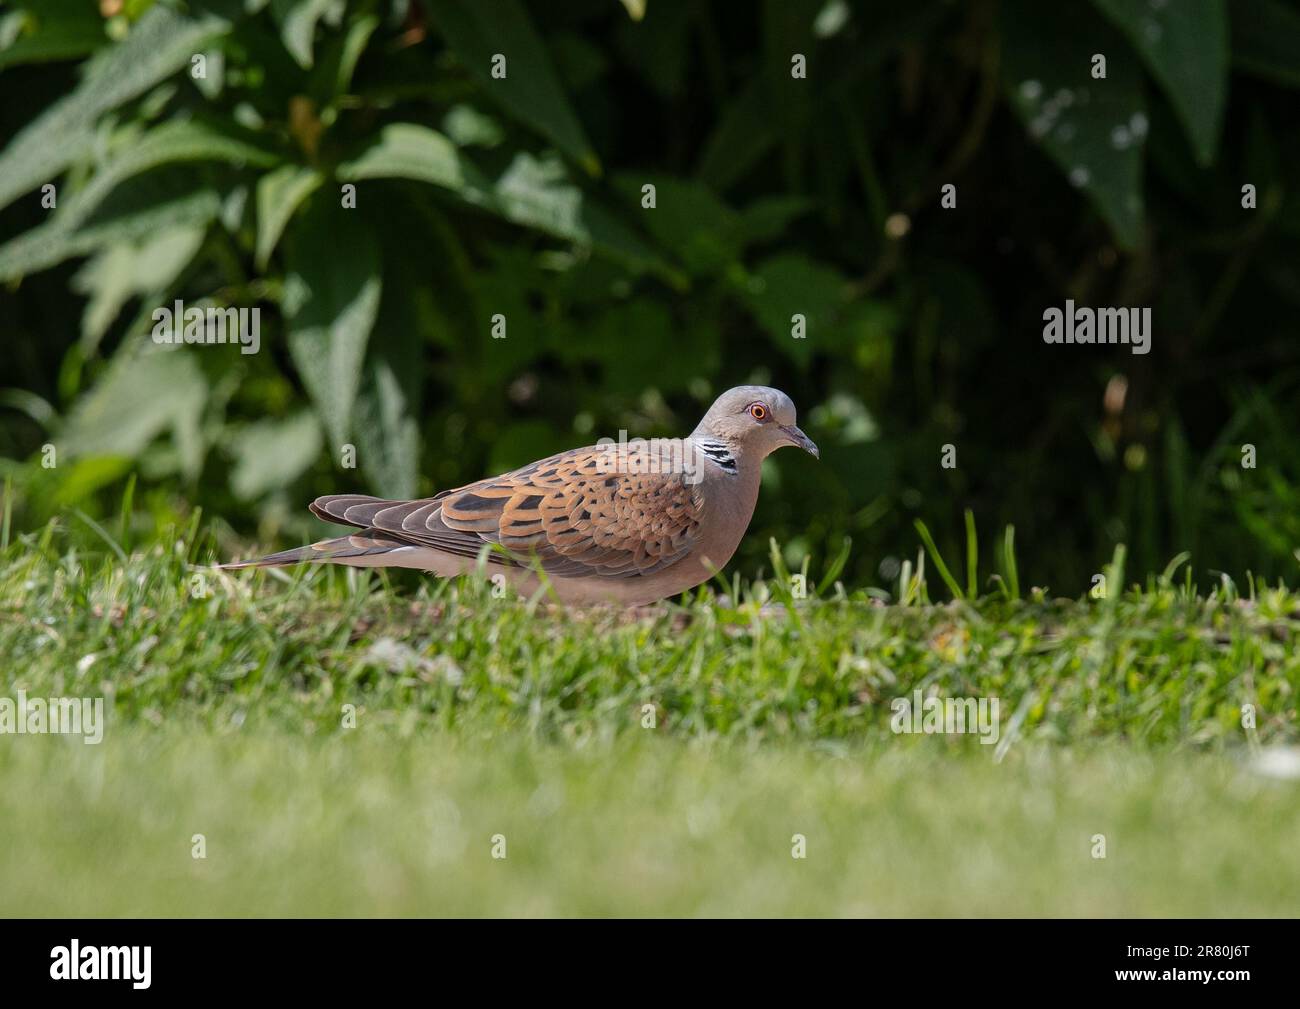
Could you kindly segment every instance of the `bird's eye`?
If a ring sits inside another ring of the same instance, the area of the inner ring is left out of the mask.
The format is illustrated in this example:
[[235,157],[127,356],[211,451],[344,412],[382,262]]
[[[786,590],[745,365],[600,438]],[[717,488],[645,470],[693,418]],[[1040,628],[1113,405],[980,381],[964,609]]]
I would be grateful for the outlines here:
[[761,422],[766,420],[768,415],[767,407],[760,403],[754,403],[749,408],[749,412],[754,419]]

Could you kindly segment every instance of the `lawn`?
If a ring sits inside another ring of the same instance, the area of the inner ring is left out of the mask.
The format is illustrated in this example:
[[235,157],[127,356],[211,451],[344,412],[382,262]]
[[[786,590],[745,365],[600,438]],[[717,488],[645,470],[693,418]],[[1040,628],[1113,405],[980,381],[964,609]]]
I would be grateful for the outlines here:
[[[323,569],[229,574],[205,567],[212,545],[196,526],[131,546],[117,533],[55,525],[5,544],[0,555],[0,697],[104,696],[108,716],[99,745],[58,735],[0,735],[0,885],[4,914],[610,914],[1273,915],[1293,913],[1300,898],[1300,787],[1294,766],[1300,597],[1281,587],[1219,583],[1200,592],[1185,567],[1100,599],[1061,600],[1033,590],[933,605],[919,563],[893,604],[831,584],[798,599],[784,570],[765,581],[710,586],[694,597],[634,612],[564,610],[539,599],[496,598],[488,585]],[[895,733],[894,699],[919,697],[998,699],[995,732],[960,734]],[[1118,554],[1108,584],[1125,584]]]

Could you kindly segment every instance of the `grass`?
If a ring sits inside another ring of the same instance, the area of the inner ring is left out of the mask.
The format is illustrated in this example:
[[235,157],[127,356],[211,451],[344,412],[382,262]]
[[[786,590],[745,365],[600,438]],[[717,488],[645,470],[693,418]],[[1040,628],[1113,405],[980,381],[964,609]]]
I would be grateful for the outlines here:
[[[1294,842],[1300,823],[1294,783],[1264,780],[1233,761],[1203,755],[1154,757],[1111,748],[1079,754],[1034,746],[996,765],[983,753],[958,759],[939,748],[856,747],[836,757],[784,744],[756,749],[643,737],[560,749],[513,738],[492,743],[435,735],[403,739],[360,727],[347,737],[209,736],[135,727],[96,748],[49,737],[4,750],[0,807],[7,836],[2,876],[6,913],[44,915],[627,915],[1289,915],[1294,913],[1300,869]],[[206,859],[192,859],[193,835],[204,834]],[[1097,834],[1107,837],[1106,859],[1091,857]],[[791,857],[795,834],[805,837],[807,858]],[[491,857],[497,836],[505,838],[505,859]]]
[[[56,736],[0,736],[0,884],[6,914],[967,914],[1288,915],[1300,891],[1300,782],[1259,773],[1269,756],[1296,742],[1300,596],[1281,586],[1251,585],[1244,598],[1226,579],[1201,594],[1184,567],[1099,599],[1020,598],[1010,531],[1003,539],[995,594],[976,599],[978,554],[972,547],[952,604],[930,603],[923,555],[902,574],[891,604],[823,578],[803,600],[776,555],[773,578],[635,612],[561,610],[541,600],[496,599],[487,585],[328,569],[232,574],[201,567],[211,547],[192,527],[130,546],[102,526],[51,527],[0,546],[0,696],[104,696],[112,715],[98,747]],[[999,699],[997,745],[966,735],[899,735],[890,730],[893,699],[924,695]],[[1124,585],[1122,551],[1106,571],[1109,586]],[[193,835],[204,834],[207,858],[191,858]],[[791,857],[794,834],[806,837],[807,859]],[[505,835],[507,858],[491,858],[495,834]],[[1093,858],[1096,834],[1106,836],[1107,858]]]

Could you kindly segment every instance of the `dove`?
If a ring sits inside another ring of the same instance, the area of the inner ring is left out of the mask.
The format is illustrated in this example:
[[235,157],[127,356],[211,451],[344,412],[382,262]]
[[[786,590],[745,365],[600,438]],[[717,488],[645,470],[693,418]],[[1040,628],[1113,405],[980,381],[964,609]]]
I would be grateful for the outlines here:
[[796,425],[796,407],[784,392],[763,386],[738,386],[719,396],[687,439],[611,440],[563,452],[497,476],[415,500],[390,500],[364,495],[332,495],[316,498],[309,509],[322,520],[356,528],[352,533],[222,568],[291,566],[306,562],[417,569],[448,577],[483,570],[529,596],[545,585],[563,603],[638,606],[680,594],[712,578],[728,563],[746,532],[758,498],[762,459],[783,446],[796,446],[819,458],[818,446]]

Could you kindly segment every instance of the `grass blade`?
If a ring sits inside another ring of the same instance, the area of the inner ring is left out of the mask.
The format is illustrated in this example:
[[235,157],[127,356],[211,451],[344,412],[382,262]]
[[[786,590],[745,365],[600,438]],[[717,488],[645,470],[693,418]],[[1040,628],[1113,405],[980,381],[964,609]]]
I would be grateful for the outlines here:
[[12,477],[6,476],[4,488],[3,509],[3,517],[0,523],[0,551],[7,549],[10,540],[12,507]]
[[131,473],[128,479],[122,500],[119,536],[119,540],[124,550],[129,553],[131,548],[131,523],[134,493],[136,485],[136,473]]
[[1008,524],[1004,533],[1002,554],[1003,566],[1003,574],[1007,584],[1010,598],[1018,601],[1021,597],[1015,550],[1015,525]]
[[128,559],[121,547],[99,523],[79,509],[73,508],[72,513],[82,521],[104,541],[110,548],[122,564],[126,564]]
[[817,585],[817,594],[821,595],[833,586],[845,567],[851,551],[852,539],[845,535],[840,550]]
[[1158,584],[1163,587],[1168,588],[1172,586],[1172,580],[1175,573],[1180,566],[1188,561],[1191,556],[1190,552],[1184,551],[1174,556],[1169,562],[1159,578]]
[[965,511],[965,518],[967,549],[967,598],[972,599],[978,598],[978,543],[975,523],[972,510],[968,508]]
[[1126,557],[1126,545],[1121,543],[1116,545],[1111,562],[1105,569],[1107,590],[1105,600],[1108,609],[1114,609],[1119,599],[1123,595]]
[[927,527],[920,519],[915,519],[914,525],[922,540],[924,546],[941,578],[948,587],[955,599],[962,600],[966,598],[965,593],[952,575],[942,558]]

